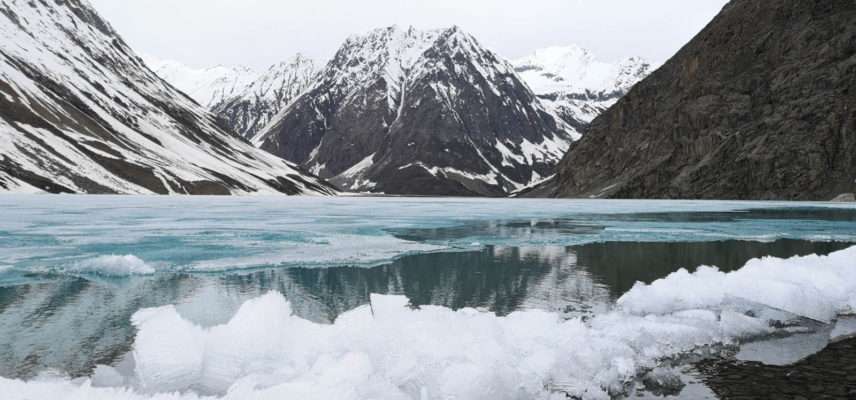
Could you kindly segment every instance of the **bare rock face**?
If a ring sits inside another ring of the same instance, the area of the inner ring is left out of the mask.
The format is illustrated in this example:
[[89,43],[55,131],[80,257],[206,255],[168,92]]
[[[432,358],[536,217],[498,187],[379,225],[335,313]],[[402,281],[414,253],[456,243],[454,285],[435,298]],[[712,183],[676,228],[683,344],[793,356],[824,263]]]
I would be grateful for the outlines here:
[[301,171],[294,165],[255,148],[246,141],[222,129],[214,116],[153,73],[110,26],[83,0],[2,0],[0,4],[0,161],[0,191],[71,193],[184,194],[216,195],[262,193],[307,194],[334,194],[335,190],[325,182]]
[[672,59],[636,86],[613,107],[596,119],[585,137],[573,145],[558,168],[556,195],[564,197],[773,199],[804,200],[830,200],[839,194],[856,192],[856,2],[849,0],[732,0],[718,17]]
[[267,129],[252,139],[262,148],[300,165],[346,190],[394,194],[503,196],[539,181],[552,174],[571,141],[578,136],[576,131],[547,109],[522,81],[511,64],[483,47],[470,35],[457,28],[427,31],[389,27],[350,38],[321,72],[315,84],[287,107]]

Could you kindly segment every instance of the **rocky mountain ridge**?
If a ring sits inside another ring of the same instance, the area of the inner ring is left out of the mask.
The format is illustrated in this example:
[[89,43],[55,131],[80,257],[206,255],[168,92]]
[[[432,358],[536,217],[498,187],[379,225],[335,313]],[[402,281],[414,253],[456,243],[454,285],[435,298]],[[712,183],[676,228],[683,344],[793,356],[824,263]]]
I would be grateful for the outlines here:
[[262,131],[281,112],[293,101],[313,84],[319,71],[314,61],[299,54],[288,61],[271,66],[267,71],[261,74],[235,94],[231,96],[225,96],[210,106],[211,110],[224,121],[226,125],[245,138],[252,138]]

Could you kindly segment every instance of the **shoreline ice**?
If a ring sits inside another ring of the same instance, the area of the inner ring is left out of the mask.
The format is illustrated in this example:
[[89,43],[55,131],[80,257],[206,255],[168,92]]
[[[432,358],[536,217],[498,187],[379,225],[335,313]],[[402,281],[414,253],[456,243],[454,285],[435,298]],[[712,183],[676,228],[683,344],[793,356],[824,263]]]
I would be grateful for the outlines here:
[[287,300],[275,291],[245,303],[228,323],[206,329],[183,318],[174,306],[140,310],[132,319],[139,332],[128,363],[114,367],[99,366],[92,378],[73,380],[53,377],[27,382],[0,378],[0,389],[11,400],[38,398],[196,399],[204,395],[233,399],[367,399],[441,399],[451,397],[474,399],[562,398],[566,392],[586,399],[605,399],[622,392],[629,383],[667,360],[707,346],[733,344],[783,331],[775,327],[805,317],[828,322],[856,307],[856,246],[825,256],[754,259],[741,269],[727,274],[706,266],[691,274],[683,270],[649,285],[639,284],[618,301],[615,309],[585,320],[563,320],[556,314],[540,311],[520,311],[504,317],[469,309],[455,311],[434,305],[411,309],[405,297],[372,295],[371,304],[343,314],[332,325],[318,324],[294,316]]

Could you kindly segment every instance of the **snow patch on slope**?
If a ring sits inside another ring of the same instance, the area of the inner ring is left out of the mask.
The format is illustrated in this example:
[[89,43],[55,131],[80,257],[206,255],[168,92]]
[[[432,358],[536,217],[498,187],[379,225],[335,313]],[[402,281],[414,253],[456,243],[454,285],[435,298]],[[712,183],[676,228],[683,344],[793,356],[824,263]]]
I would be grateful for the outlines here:
[[345,177],[353,177],[361,173],[369,168],[374,164],[374,160],[375,154],[373,153],[353,166],[349,169],[342,173],[341,175]]
[[428,166],[421,162],[409,163],[398,168],[398,170],[404,170],[413,167],[418,167],[423,169],[433,176],[442,178],[455,177],[464,178],[473,181],[477,181],[484,182],[488,184],[495,185],[499,183],[497,174],[493,171],[487,174],[477,174],[464,171],[451,167],[442,167]]
[[8,174],[0,170],[0,192],[16,194],[33,194],[46,193],[41,189],[35,187],[8,175]]

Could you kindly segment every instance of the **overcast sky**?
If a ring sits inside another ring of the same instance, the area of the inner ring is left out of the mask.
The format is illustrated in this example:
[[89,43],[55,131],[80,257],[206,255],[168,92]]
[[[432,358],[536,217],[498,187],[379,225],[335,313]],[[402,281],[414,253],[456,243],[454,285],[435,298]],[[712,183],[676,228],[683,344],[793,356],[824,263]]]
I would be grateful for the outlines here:
[[707,24],[728,0],[232,0],[90,0],[96,7],[137,51],[163,59],[172,59],[197,67],[240,64],[261,68],[285,59],[298,52],[325,61],[349,35],[395,24],[423,28],[436,28],[457,25],[476,36],[484,45],[510,59],[524,56],[538,48],[557,45],[577,44],[593,51],[602,59],[609,61],[629,56],[643,56],[654,62],[665,61]]

